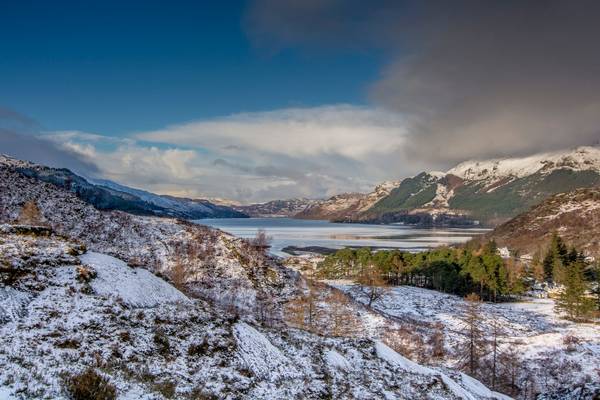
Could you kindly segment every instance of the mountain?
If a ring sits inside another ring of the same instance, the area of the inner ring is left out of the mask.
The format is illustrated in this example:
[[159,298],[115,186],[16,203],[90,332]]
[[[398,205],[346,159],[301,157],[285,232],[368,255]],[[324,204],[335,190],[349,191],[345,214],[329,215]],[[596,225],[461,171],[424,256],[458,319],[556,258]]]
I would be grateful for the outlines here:
[[600,187],[573,190],[569,192],[555,195],[505,223],[500,225],[482,239],[493,239],[501,246],[505,246],[522,254],[528,253],[532,254],[539,250],[544,250],[549,243],[554,232],[558,232],[567,243],[576,247],[588,255],[600,258]]
[[319,202],[319,200],[315,200],[300,198],[302,199],[274,200],[269,202],[246,205],[233,206],[234,209],[252,217],[292,217],[300,213],[308,207]]
[[79,198],[101,210],[119,210],[140,215],[148,215],[189,219],[214,218],[248,217],[246,215],[227,206],[216,205],[206,200],[198,200],[159,195],[137,189],[130,188],[107,180],[89,180],[75,174],[69,170],[36,165],[25,161],[16,160],[6,156],[0,155],[0,166],[7,168],[12,168],[27,176],[64,188],[76,194]]
[[400,185],[366,211],[354,215],[352,219],[356,221],[426,223],[481,222],[487,225],[497,225],[526,210],[554,194],[579,188],[592,187],[600,184],[600,147],[580,147],[574,150],[539,154],[527,157],[464,162],[444,173],[434,172],[424,172],[414,177],[403,180]]
[[393,188],[398,185],[398,182],[385,182],[375,187],[372,192],[366,194],[360,193],[346,193],[330,197],[329,199],[312,202],[299,212],[295,214],[294,218],[305,219],[322,219],[342,221],[368,209],[378,201],[388,195]]

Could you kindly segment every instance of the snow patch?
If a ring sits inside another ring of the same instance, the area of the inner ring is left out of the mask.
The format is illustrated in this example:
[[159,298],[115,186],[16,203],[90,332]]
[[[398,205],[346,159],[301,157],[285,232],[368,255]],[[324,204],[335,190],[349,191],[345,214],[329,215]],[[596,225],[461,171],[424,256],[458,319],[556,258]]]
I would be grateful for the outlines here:
[[238,355],[247,368],[251,370],[256,376],[273,380],[277,378],[292,377],[297,375],[297,371],[291,364],[290,360],[261,333],[246,323],[241,322],[234,325],[234,333],[238,346]]
[[120,298],[124,302],[131,306],[148,308],[167,303],[186,302],[191,302],[185,295],[169,284],[145,269],[128,267],[123,261],[107,255],[92,252],[88,252],[80,257],[82,263],[91,267],[96,271],[97,277],[92,280],[90,284],[95,293],[103,296]]
[[20,291],[10,287],[0,287],[0,323],[11,322],[18,320],[18,318],[22,317],[25,311],[25,308],[31,299],[31,295],[27,293]]
[[407,372],[417,374],[429,376],[434,375],[439,376],[449,390],[453,392],[459,398],[467,400],[476,400],[476,398],[450,378],[443,373],[435,371],[430,368],[422,366],[402,356],[378,340],[375,344],[375,348],[377,356],[391,364],[399,367]]
[[336,351],[332,349],[325,352],[324,358],[328,366],[329,366],[333,369],[344,370],[342,371],[347,371],[351,369],[351,365],[346,359],[346,358]]

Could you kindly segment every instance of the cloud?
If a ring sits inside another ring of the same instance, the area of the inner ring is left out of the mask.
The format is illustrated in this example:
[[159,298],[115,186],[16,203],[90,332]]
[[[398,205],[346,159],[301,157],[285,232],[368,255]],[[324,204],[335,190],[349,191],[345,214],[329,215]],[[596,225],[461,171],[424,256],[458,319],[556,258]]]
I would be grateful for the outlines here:
[[403,143],[403,120],[396,114],[372,108],[346,105],[335,105],[310,108],[292,108],[263,112],[234,114],[230,116],[165,127],[165,129],[137,134],[138,139],[179,145],[196,146],[242,152],[256,150],[264,153],[281,154],[292,156],[312,156],[316,154],[337,154],[352,158],[360,158],[373,153],[386,153],[390,147],[395,148]]
[[39,126],[34,120],[9,109],[0,107],[0,153],[16,158],[55,167],[61,167],[68,168],[81,174],[92,176],[98,173],[98,169],[95,164],[86,159],[84,155],[77,151],[72,151],[45,139],[43,136],[39,136]]
[[249,36],[263,48],[270,40],[275,48],[290,47],[343,49],[348,42],[365,49],[384,48],[390,60],[382,70],[381,77],[371,86],[370,95],[375,104],[396,111],[404,117],[405,139],[403,154],[413,160],[448,166],[469,158],[524,154],[545,150],[597,143],[600,138],[600,40],[600,3],[595,1],[462,1],[348,2],[335,0],[308,2],[257,0],[249,7],[247,19]]
[[397,114],[373,108],[344,105],[334,105],[311,108],[294,108],[255,113],[246,113],[170,126],[156,131],[138,133],[128,138],[114,138],[74,131],[50,133],[47,137],[62,148],[86,158],[98,166],[103,177],[128,185],[166,194],[194,197],[226,197],[245,202],[253,202],[295,197],[325,197],[347,191],[366,191],[382,180],[397,178],[397,170],[417,172],[420,165],[412,164],[408,167],[397,151],[403,144],[403,121]]

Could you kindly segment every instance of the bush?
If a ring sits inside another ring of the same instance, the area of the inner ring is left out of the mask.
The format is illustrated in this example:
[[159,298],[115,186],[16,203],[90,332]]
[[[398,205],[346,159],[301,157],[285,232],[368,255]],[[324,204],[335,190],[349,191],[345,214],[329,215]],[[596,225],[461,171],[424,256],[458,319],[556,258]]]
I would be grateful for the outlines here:
[[77,280],[81,282],[82,283],[88,283],[97,276],[97,274],[95,270],[87,266],[79,265],[76,270],[77,276]]
[[195,343],[191,344],[188,348],[188,356],[193,357],[201,356],[207,354],[209,346],[206,340],[204,340],[200,343]]
[[169,355],[170,351],[170,345],[169,340],[165,333],[161,330],[157,330],[154,334],[153,340],[156,346],[158,351],[161,355],[165,356]]
[[72,400],[113,400],[117,399],[115,386],[110,383],[108,379],[100,375],[91,368],[90,368],[79,374],[76,374],[67,378],[65,384],[67,393]]

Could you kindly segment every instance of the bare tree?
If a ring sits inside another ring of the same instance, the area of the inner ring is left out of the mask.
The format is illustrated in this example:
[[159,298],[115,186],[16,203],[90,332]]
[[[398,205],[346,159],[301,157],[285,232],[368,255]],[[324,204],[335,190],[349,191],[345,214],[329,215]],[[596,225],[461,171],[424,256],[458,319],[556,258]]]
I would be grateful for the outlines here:
[[388,291],[387,283],[379,270],[374,264],[369,264],[363,267],[356,279],[356,282],[360,285],[360,289],[367,297],[367,306],[370,307],[376,302],[384,298]]
[[473,376],[479,375],[482,359],[485,352],[485,340],[482,328],[481,301],[478,295],[472,293],[465,298],[466,301],[463,307],[462,314],[460,318],[463,326],[463,335],[465,339],[459,351],[459,367]]
[[261,291],[257,294],[256,299],[256,317],[258,321],[268,326],[273,326],[274,321],[277,319],[277,308],[276,303],[273,297],[269,294]]
[[388,346],[398,353],[410,359],[421,362],[425,361],[426,357],[425,353],[422,351],[424,344],[421,336],[416,331],[409,326],[405,326],[395,327],[390,324],[384,329],[384,333],[381,340]]
[[169,272],[169,277],[173,285],[180,291],[185,292],[186,290],[186,285],[188,282],[189,274],[189,270],[180,258],[178,258]]
[[42,221],[42,217],[38,206],[36,202],[32,200],[28,200],[23,206],[18,217],[17,222],[23,225],[41,225]]
[[491,349],[491,363],[490,367],[491,377],[491,383],[492,389],[496,389],[498,373],[498,362],[500,354],[499,347],[500,343],[499,342],[500,337],[504,334],[503,330],[498,320],[494,318],[492,318],[489,323],[491,332],[490,331],[491,336],[489,342]]
[[428,343],[431,347],[431,357],[440,359],[444,357],[445,353],[445,348],[444,344],[445,340],[444,331],[443,333],[444,326],[443,324],[438,322],[438,323],[434,324],[434,330],[429,338]]
[[356,317],[351,301],[348,299],[347,295],[340,291],[333,289],[327,297],[326,301],[328,306],[328,311],[327,315],[329,319],[327,327],[332,336],[354,336],[359,332],[362,325],[360,319]]
[[285,310],[286,320],[289,324],[298,328],[315,332],[319,330],[322,315],[322,309],[318,303],[319,299],[315,283],[308,281],[306,290],[302,294],[286,304]]

